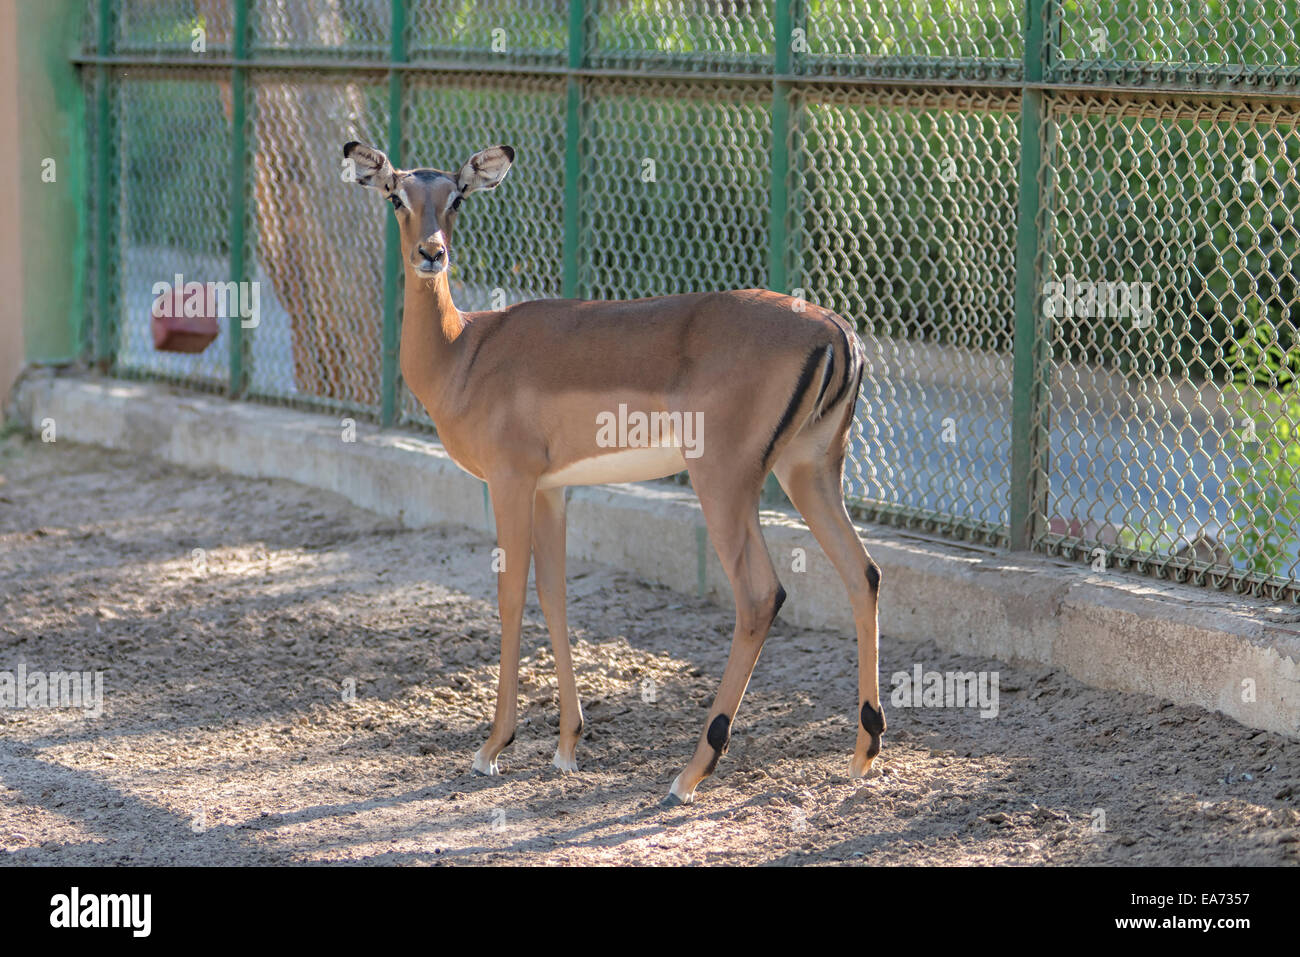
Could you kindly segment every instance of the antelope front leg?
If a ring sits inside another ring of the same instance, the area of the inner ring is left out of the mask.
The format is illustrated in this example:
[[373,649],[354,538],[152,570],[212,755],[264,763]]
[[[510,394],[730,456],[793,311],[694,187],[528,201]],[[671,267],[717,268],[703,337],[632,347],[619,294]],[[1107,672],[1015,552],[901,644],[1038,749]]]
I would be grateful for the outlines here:
[[558,487],[537,491],[535,499],[534,537],[535,574],[538,599],[547,622],[555,658],[560,704],[560,721],[559,740],[553,763],[561,772],[577,771],[576,747],[583,728],[583,716],[577,692],[567,628],[565,571],[566,541],[565,488]]
[[490,776],[498,773],[497,756],[514,740],[517,718],[518,673],[522,619],[531,554],[535,482],[512,479],[489,481],[489,489],[497,530],[498,547],[493,557],[498,576],[498,598],[502,632],[500,668],[495,716],[488,740],[474,756],[473,771]]

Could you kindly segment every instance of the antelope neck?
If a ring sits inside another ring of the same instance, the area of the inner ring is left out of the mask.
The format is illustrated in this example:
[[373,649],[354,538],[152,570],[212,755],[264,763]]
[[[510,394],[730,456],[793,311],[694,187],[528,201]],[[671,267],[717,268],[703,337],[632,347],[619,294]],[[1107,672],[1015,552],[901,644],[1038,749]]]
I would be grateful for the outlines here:
[[458,347],[457,340],[464,326],[463,317],[453,302],[449,286],[448,273],[446,269],[431,280],[412,278],[408,271],[404,297],[404,308],[400,341],[400,365],[407,388],[426,406],[438,406],[439,393]]

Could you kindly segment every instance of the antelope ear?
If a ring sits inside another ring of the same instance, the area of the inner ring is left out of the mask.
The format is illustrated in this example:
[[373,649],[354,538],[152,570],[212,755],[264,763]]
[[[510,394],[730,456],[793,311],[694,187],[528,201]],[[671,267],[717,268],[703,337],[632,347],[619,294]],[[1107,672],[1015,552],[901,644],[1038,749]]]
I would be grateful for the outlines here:
[[457,189],[463,196],[478,190],[495,188],[503,179],[514,161],[515,151],[511,146],[493,146],[476,153],[464,164],[457,175]]
[[344,163],[344,179],[350,179],[360,185],[378,189],[386,198],[397,188],[397,174],[385,153],[377,149],[352,140],[343,147]]

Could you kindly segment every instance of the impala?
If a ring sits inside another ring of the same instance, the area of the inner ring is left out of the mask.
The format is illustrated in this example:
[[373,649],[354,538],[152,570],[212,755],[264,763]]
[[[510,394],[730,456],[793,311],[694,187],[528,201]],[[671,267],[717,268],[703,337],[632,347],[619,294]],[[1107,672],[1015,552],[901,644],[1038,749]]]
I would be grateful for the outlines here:
[[[342,150],[356,183],[375,189],[394,207],[406,276],[399,362],[404,381],[433,419],[441,442],[458,466],[487,483],[497,530],[502,647],[495,715],[488,738],[473,758],[473,770],[492,775],[516,731],[520,634],[531,559],[536,561],[536,588],[552,642],[558,677],[560,728],[554,765],[562,771],[576,771],[576,747],[584,724],[569,647],[565,599],[565,486],[650,480],[686,470],[699,499],[708,533],[733,589],[736,621],[729,658],[692,758],[674,780],[665,803],[688,803],[728,747],[731,725],[768,631],[786,596],[762,537],[758,506],[766,473],[772,471],[842,578],[853,610],[859,657],[858,729],[850,773],[862,777],[880,750],[885,724],[878,688],[878,568],[864,549],[843,503],[842,473],[864,365],[864,349],[849,323],[827,310],[766,290],[682,294],[625,301],[536,300],[495,311],[461,313],[451,299],[448,268],[457,218],[466,197],[501,184],[516,155],[510,146],[492,146],[475,154],[457,171],[395,169],[382,151],[353,141]],[[682,448],[687,426],[694,428],[694,449]]]

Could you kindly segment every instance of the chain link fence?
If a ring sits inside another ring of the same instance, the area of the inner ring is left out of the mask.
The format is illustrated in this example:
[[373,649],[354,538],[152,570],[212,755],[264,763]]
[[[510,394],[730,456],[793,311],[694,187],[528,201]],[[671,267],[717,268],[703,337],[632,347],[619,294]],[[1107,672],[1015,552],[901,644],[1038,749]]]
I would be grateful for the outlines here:
[[[400,382],[396,359],[402,280],[391,227],[372,199],[341,180],[340,144],[354,138],[381,145],[400,163],[451,168],[485,144],[511,142],[519,156],[506,187],[463,218],[452,287],[462,309],[488,309],[538,297],[620,298],[763,285],[820,303],[854,321],[870,354],[845,484],[859,515],[934,533],[1300,602],[1300,307],[1297,302],[1300,190],[1300,0],[1265,0],[1253,5],[1126,0],[1101,7],[1060,0],[946,2],[835,0],[89,0],[81,54],[90,141],[92,292],[87,319],[96,358],[115,372],[426,428],[433,426]],[[176,280],[247,282],[259,291],[256,322],[223,319],[220,337],[197,356],[154,352],[148,325],[156,285]]]

